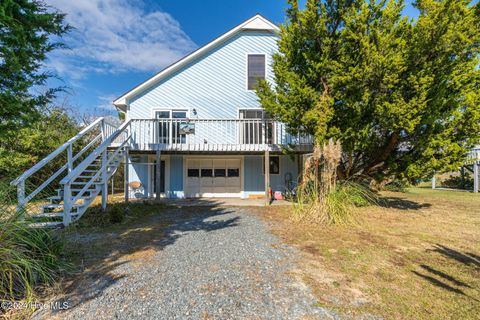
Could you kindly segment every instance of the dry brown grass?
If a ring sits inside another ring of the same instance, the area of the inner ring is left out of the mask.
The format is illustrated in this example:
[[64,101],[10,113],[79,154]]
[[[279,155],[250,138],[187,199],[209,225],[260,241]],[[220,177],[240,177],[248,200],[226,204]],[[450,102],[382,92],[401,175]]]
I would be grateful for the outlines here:
[[384,205],[360,208],[360,224],[352,226],[328,226],[322,227],[292,222],[288,209],[283,210],[276,207],[269,208],[263,216],[273,223],[274,232],[287,242],[301,248],[301,256],[297,272],[312,288],[320,305],[335,309],[342,313],[358,316],[368,313],[391,319],[478,319],[480,312],[480,195],[458,192],[413,188],[407,193],[383,193]]

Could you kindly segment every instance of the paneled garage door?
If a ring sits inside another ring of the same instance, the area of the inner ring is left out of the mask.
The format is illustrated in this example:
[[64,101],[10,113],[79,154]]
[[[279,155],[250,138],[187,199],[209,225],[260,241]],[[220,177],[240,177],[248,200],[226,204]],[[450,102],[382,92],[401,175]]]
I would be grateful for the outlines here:
[[186,181],[185,192],[187,197],[239,197],[241,192],[241,159],[187,159],[186,164]]

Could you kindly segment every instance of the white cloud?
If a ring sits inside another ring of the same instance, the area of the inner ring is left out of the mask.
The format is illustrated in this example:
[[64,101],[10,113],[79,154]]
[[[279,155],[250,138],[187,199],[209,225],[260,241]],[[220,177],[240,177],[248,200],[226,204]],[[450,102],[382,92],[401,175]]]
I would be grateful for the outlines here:
[[98,97],[99,103],[97,107],[98,108],[110,111],[112,111],[116,110],[112,104],[112,102],[116,97],[117,96],[113,95],[109,94],[111,95],[103,95]]
[[78,80],[88,72],[115,73],[133,70],[138,71],[157,71],[178,59],[194,49],[196,45],[183,31],[179,23],[168,13],[160,11],[146,11],[141,1],[134,2],[127,0],[47,0],[48,4],[67,14],[66,21],[75,28],[65,37],[64,42],[70,48],[55,51],[50,57],[49,67],[53,69],[61,75]]

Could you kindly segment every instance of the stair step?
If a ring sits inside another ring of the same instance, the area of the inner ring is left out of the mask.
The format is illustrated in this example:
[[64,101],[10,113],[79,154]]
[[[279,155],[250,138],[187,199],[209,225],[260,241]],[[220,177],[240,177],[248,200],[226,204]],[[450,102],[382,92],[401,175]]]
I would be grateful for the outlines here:
[[[51,201],[63,201],[63,197],[57,196],[54,196],[46,198],[49,199]],[[80,199],[87,200],[89,200],[95,198],[94,196],[88,196],[86,197],[80,197]],[[53,204],[58,204],[56,203],[50,203]]]
[[[90,181],[85,181],[87,182],[81,181],[75,181],[70,184],[75,185],[85,185],[90,183]],[[104,183],[99,181],[95,181],[91,183],[93,184],[91,185],[95,185],[102,184]]]
[[[37,214],[31,217],[34,218],[52,218],[63,217],[63,212],[50,212],[48,213],[43,213]],[[78,215],[78,213],[72,212],[71,215],[72,217]]]
[[52,228],[61,227],[63,226],[63,222],[57,221],[53,222],[41,222],[31,223],[30,222],[29,227],[34,228]]
[[[87,167],[100,167],[103,165],[100,163],[92,163]],[[120,164],[120,161],[116,160],[118,161],[114,161],[108,165],[109,167],[112,166],[116,166]],[[87,170],[82,171],[84,172]]]
[[[38,206],[41,208],[48,209],[54,209],[63,208],[64,204],[47,204],[45,205]],[[72,208],[76,208],[84,205],[82,204],[72,204]]]
[[[83,189],[71,189],[72,193],[78,193]],[[89,192],[91,194],[93,192],[98,191],[95,189],[89,189],[85,190],[85,192]]]
[[[85,192],[87,192],[91,193],[96,191],[96,189],[95,185],[92,185],[92,186],[86,189]],[[80,192],[83,189],[81,188],[71,188],[71,190],[72,194]],[[63,190],[61,189],[59,190],[57,190],[58,196],[53,196],[56,197],[60,197],[60,193],[63,194]],[[63,199],[63,195],[62,194],[61,199]]]
[[[81,175],[76,178],[91,178],[95,176],[93,175]],[[96,170],[95,172],[97,172]]]
[[84,173],[95,173],[99,171],[97,170],[89,170],[87,169],[82,172]]

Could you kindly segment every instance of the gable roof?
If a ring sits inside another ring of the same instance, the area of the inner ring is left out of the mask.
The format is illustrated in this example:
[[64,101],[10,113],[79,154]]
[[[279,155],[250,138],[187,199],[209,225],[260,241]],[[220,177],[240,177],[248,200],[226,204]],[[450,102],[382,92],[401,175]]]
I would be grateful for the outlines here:
[[246,30],[265,30],[277,33],[280,30],[278,26],[259,14],[256,15],[238,25],[232,29],[191,53],[165,68],[152,77],[128,91],[113,101],[113,104],[118,108],[125,111],[128,101],[128,100],[144,91],[168,75],[177,70],[191,61],[196,58],[207,52],[212,48],[225,41],[241,31]]

